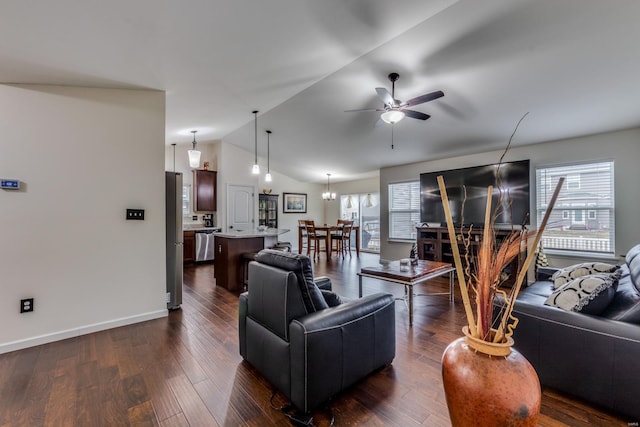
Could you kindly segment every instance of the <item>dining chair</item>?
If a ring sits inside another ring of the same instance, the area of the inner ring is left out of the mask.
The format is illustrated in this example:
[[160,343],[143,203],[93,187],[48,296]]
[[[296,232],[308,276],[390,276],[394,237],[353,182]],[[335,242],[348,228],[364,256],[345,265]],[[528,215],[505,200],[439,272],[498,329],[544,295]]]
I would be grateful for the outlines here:
[[302,254],[306,247],[306,251],[307,257],[309,254],[308,233],[307,234],[306,224],[306,220],[302,219],[298,219],[298,224],[300,231],[302,239],[301,240],[301,246],[302,247],[298,248],[298,254]]
[[[325,242],[326,246],[326,235],[323,233],[319,233],[316,231],[315,224],[314,220],[305,220],[305,226],[307,234],[307,246],[308,244],[307,252],[308,256],[311,250],[313,250],[313,259],[315,260],[319,255],[320,246],[320,242]],[[325,250],[327,249],[325,246]]]
[[337,252],[338,250],[338,243],[340,239],[336,236],[342,236],[342,228],[341,228],[345,221],[345,220],[341,219],[337,219],[337,226],[340,227],[338,230],[332,230],[331,233],[331,248],[333,252],[334,248]]
[[351,241],[350,241],[353,224],[353,221],[349,220],[342,220],[342,225],[340,229],[339,229],[337,233],[331,236],[332,242],[335,241],[336,243],[338,253],[344,257],[348,247],[349,254],[351,257]]

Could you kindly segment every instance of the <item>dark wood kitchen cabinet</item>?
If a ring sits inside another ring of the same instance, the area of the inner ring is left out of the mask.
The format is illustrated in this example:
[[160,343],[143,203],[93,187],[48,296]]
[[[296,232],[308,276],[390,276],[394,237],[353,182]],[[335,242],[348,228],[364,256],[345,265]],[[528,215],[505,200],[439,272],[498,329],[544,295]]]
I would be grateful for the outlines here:
[[183,263],[195,262],[195,231],[183,231]]
[[209,211],[211,212],[216,211],[217,206],[216,199],[217,193],[216,189],[217,179],[217,171],[199,170],[193,170],[193,177],[194,205],[194,211]]

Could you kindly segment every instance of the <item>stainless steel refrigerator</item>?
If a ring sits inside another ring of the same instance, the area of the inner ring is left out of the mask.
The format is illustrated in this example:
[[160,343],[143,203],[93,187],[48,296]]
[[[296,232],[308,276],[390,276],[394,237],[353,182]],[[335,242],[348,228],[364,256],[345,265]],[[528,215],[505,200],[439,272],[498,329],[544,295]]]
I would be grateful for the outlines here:
[[167,309],[178,309],[182,302],[183,270],[183,240],[182,217],[182,204],[183,178],[181,173],[171,172],[165,172],[166,184],[166,289]]

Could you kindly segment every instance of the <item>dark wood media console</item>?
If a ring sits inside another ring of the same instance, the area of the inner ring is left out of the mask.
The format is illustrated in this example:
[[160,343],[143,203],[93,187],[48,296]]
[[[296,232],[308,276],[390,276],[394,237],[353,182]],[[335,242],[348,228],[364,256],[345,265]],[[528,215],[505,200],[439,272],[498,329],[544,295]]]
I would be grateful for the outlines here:
[[[447,227],[417,227],[417,239],[418,255],[420,259],[443,262],[454,264],[454,261],[450,237]],[[527,252],[523,252],[510,263],[502,272],[507,276],[502,286],[511,287],[515,282],[519,267],[523,264]],[[483,233],[483,229],[473,229],[469,235],[469,228],[463,229],[464,238],[470,238],[469,248],[473,255],[477,253]],[[458,236],[458,246],[461,256],[464,257],[466,251],[459,227],[457,227],[456,232]],[[495,230],[496,241],[499,242],[511,233],[510,229],[501,230]]]

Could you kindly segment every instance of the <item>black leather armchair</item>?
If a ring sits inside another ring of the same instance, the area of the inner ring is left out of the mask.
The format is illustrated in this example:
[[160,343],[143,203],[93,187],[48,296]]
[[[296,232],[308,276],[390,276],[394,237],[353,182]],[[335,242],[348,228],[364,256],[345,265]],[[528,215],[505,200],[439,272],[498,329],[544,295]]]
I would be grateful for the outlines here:
[[391,363],[395,355],[395,314],[394,299],[391,294],[379,293],[355,300],[345,301],[329,291],[331,284],[325,277],[321,289],[314,283],[309,257],[277,251],[264,250],[250,263],[248,291],[239,296],[239,343],[241,356],[259,371],[301,411],[308,413],[333,396],[374,371]]

